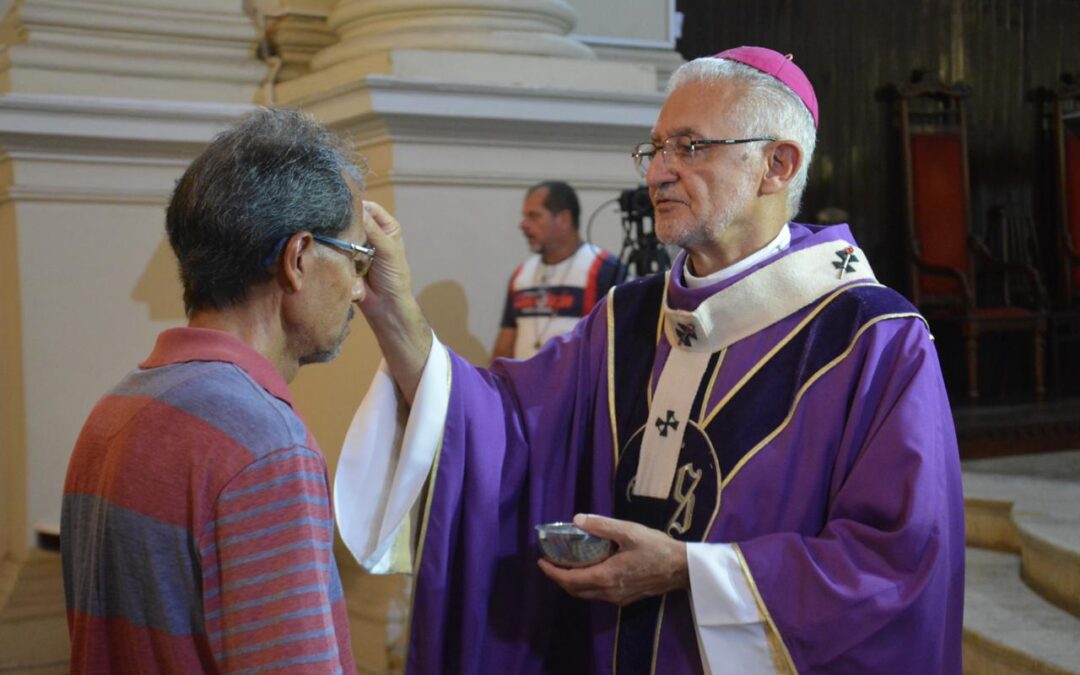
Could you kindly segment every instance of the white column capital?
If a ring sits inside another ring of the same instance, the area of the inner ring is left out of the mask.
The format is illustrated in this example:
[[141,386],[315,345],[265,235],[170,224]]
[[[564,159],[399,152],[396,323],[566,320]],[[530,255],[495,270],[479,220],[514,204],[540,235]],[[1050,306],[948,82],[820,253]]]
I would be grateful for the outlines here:
[[564,0],[340,0],[328,18],[327,25],[339,35],[340,41],[318,53],[311,61],[312,70],[320,70],[375,53],[398,49],[493,53],[571,58],[595,58],[591,49],[567,36],[576,24],[576,13]]

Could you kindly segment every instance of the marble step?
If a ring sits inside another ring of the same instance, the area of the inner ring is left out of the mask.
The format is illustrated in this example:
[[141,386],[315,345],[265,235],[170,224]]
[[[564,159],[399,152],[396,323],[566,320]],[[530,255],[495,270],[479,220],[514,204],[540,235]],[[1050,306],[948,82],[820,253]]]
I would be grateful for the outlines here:
[[965,675],[1080,675],[1080,619],[1049,602],[1028,587],[1020,577],[1021,565],[1020,556],[1010,553],[969,548],[966,557],[963,658]]
[[1075,451],[964,462],[965,514],[968,546],[1013,552],[1020,555],[1020,576],[1027,585],[1046,599],[1076,617],[1080,617],[1080,451]]

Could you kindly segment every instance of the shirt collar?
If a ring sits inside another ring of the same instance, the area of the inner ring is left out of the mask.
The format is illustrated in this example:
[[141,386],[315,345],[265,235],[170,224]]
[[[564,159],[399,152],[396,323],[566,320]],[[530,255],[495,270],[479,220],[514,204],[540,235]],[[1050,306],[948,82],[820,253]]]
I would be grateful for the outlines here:
[[685,250],[679,253],[669,273],[670,277],[666,295],[666,300],[671,308],[686,310],[694,310],[703,300],[728,287],[763,267],[774,263],[776,259],[827,240],[854,242],[847,224],[831,226],[812,225],[790,222],[787,226],[791,237],[789,246],[785,251],[770,257],[726,279],[701,288],[690,288],[684,283],[683,275],[687,254]]
[[877,283],[863,251],[853,242],[846,226],[824,228],[801,226],[793,231],[793,243],[786,251],[769,258],[734,278],[699,289],[689,289],[677,283],[678,266],[669,273],[665,291],[664,312],[664,329],[670,344],[684,350],[698,352],[715,352],[788,316],[818,299],[852,284]]
[[689,266],[689,257],[685,258],[683,274],[683,280],[687,288],[693,289],[705,287],[733,277],[757,264],[766,260],[788,248],[791,242],[791,233],[789,227],[785,224],[780,230],[776,237],[765,246],[746,257],[722,269],[703,277],[693,276]]
[[140,364],[140,368],[150,368],[195,361],[213,361],[230,363],[242,369],[260,386],[292,407],[293,401],[286,382],[279,372],[266,358],[236,336],[222,331],[200,328],[182,327],[167,330],[159,335],[152,353]]

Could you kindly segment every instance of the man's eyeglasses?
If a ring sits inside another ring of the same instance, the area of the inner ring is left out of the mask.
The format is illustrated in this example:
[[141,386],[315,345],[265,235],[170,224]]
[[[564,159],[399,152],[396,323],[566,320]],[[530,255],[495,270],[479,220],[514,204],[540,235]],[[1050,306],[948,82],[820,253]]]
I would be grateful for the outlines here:
[[688,135],[675,135],[664,140],[658,145],[652,142],[646,142],[639,144],[631,154],[640,175],[645,177],[652,161],[658,151],[662,154],[664,161],[669,163],[676,161],[685,164],[689,164],[694,161],[697,150],[704,147],[716,145],[732,145],[763,141],[771,142],[778,139],[770,137],[760,137],[740,139],[694,139]]
[[336,249],[352,258],[357,276],[363,276],[370,270],[376,254],[376,249],[372,246],[365,244],[356,244],[346,241],[314,234],[312,236],[315,241]]
[[[355,244],[350,242],[321,235],[312,234],[312,238],[317,242],[335,249],[351,257],[355,267],[356,276],[364,276],[370,269],[376,254],[376,249],[372,246],[365,244]],[[278,241],[270,254],[263,262],[263,266],[269,266],[275,261],[284,245],[292,235],[287,235]]]

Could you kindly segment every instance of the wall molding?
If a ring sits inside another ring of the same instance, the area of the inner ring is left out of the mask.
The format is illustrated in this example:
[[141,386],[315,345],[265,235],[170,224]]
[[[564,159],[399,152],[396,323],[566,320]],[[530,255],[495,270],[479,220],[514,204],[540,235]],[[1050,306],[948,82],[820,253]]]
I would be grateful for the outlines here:
[[40,94],[9,93],[0,96],[0,144],[12,157],[21,152],[46,152],[53,156],[92,155],[99,157],[163,157],[192,156],[217,133],[255,107],[251,104],[209,103]]
[[15,186],[0,190],[0,206],[12,201],[20,203],[69,203],[166,206],[171,195],[170,191],[149,189],[135,190],[126,190],[122,189],[108,190],[97,189],[91,190],[81,190],[38,185],[29,185],[25,186]]

